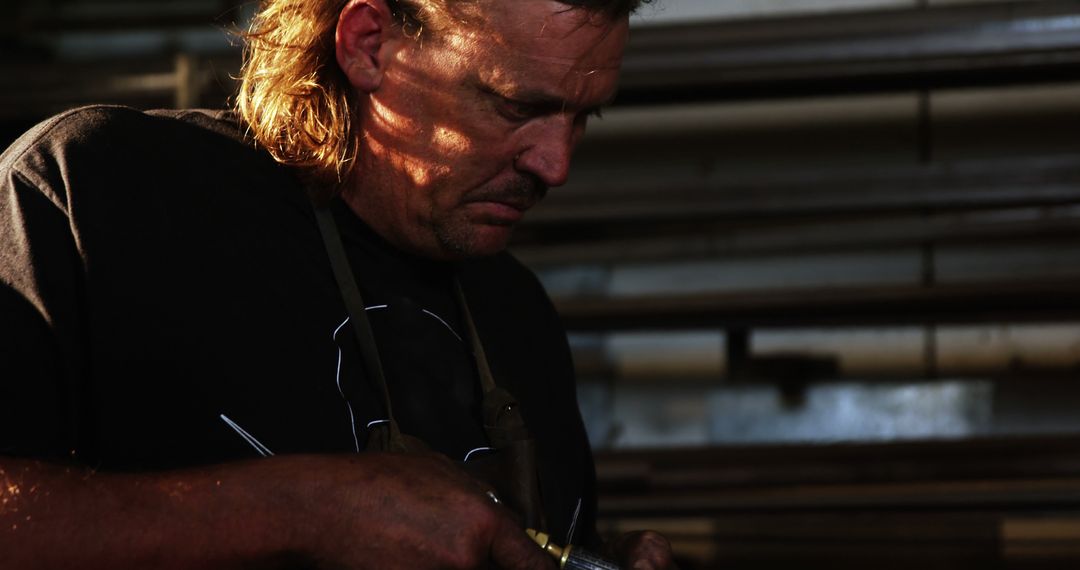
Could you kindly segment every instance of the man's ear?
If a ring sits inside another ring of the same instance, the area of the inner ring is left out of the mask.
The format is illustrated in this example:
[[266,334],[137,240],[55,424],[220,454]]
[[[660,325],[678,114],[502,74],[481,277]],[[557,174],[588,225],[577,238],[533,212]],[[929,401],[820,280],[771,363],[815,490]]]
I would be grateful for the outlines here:
[[393,33],[392,18],[390,11],[384,0],[350,0],[340,12],[335,35],[336,57],[338,64],[352,85],[360,92],[373,92],[379,87],[387,65],[392,55],[396,40],[390,38]]

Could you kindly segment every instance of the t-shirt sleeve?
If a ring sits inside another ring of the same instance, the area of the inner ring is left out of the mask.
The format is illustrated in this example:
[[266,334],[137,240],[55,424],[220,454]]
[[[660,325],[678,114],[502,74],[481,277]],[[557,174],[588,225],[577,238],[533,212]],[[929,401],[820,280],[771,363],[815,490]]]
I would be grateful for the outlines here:
[[83,274],[76,244],[67,213],[62,180],[50,189],[48,161],[32,151],[42,135],[32,131],[0,157],[0,454],[45,458],[59,458],[68,455],[74,446],[72,413],[75,408],[80,352],[77,332],[80,327],[78,302]]

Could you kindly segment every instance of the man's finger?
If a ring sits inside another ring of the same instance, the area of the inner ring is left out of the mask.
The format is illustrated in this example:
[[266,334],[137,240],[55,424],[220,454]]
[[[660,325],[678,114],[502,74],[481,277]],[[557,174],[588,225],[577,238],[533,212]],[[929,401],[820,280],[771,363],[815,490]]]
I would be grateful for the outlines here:
[[535,544],[521,528],[506,518],[497,527],[491,546],[491,559],[497,569],[504,570],[556,570],[555,562]]
[[628,570],[676,570],[676,566],[673,560],[673,555],[669,541],[662,535],[653,531],[638,531],[623,535],[617,542],[618,559],[622,562],[622,566]]

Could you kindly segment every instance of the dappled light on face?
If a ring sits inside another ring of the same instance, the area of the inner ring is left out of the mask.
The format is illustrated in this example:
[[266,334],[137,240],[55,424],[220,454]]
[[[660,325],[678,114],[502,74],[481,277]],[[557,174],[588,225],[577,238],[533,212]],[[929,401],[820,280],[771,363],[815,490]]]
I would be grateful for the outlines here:
[[487,2],[474,19],[453,20],[428,35],[402,38],[393,45],[376,88],[359,94],[360,133],[356,190],[348,196],[354,211],[369,213],[364,220],[405,250],[441,259],[491,255],[505,248],[515,227],[529,210],[543,199],[548,186],[559,186],[566,180],[571,153],[584,128],[587,116],[614,96],[616,67],[626,26],[591,26],[557,2]]
[[491,28],[507,30],[497,39],[502,61],[513,62],[509,67],[490,70],[492,84],[504,84],[510,89],[517,89],[512,83],[515,77],[532,86],[546,83],[546,90],[556,93],[570,106],[583,103],[592,107],[591,100],[598,98],[603,102],[609,100],[621,65],[622,55],[627,37],[628,21],[613,21],[586,10],[558,10],[545,16],[540,23],[521,24],[519,10],[510,3],[500,3],[491,15]]
[[[466,190],[499,178],[498,185],[527,173],[547,177],[549,184],[561,185],[570,153],[584,126],[584,117],[611,99],[626,32],[624,23],[592,22],[581,12],[544,12],[524,21],[517,10],[495,10],[472,24],[444,28],[436,35],[408,39],[395,51],[380,88],[368,95],[370,103],[361,141],[369,150],[368,176],[378,170],[390,186],[395,178],[415,186],[454,185]],[[514,157],[532,148],[534,161],[518,162]]]
[[22,492],[21,487],[6,476],[2,469],[0,472],[0,515],[9,514],[18,511],[18,500]]
[[377,98],[372,98],[371,101],[373,116],[378,119],[382,127],[390,130],[402,132],[416,132],[418,128],[414,121],[402,114],[396,112],[385,105]]
[[[466,61],[464,54],[474,53],[480,43],[477,33],[473,31],[461,29],[447,33],[440,37],[439,46],[440,52],[438,56],[439,62],[444,65],[460,65]],[[497,38],[489,38],[489,42]]]
[[435,129],[433,140],[434,145],[437,150],[443,153],[463,154],[469,152],[472,146],[470,139],[458,131],[449,128],[444,126],[440,126]]
[[495,88],[504,93],[518,93],[521,89],[521,84],[505,66],[501,65],[489,65],[478,70],[478,76],[480,81]]
[[368,139],[368,146],[372,154],[389,164],[393,165],[395,169],[407,176],[415,186],[420,187],[428,185],[432,180],[449,172],[449,167],[420,159],[414,154],[402,153],[383,145],[378,138],[373,137]]
[[[453,91],[459,81],[453,78],[471,62],[470,42],[463,35],[454,35],[455,41],[430,42],[402,50],[397,54],[393,73],[394,91],[388,95],[380,91],[369,96],[371,121],[364,128],[364,143],[372,155],[404,175],[414,186],[425,186],[452,173],[452,165],[459,163],[462,157],[474,151],[475,144],[462,125],[455,124],[459,117],[451,111],[463,104]],[[411,103],[421,101],[428,107],[447,111],[444,117],[434,121],[431,113],[422,114],[423,120],[416,119],[416,109]]]

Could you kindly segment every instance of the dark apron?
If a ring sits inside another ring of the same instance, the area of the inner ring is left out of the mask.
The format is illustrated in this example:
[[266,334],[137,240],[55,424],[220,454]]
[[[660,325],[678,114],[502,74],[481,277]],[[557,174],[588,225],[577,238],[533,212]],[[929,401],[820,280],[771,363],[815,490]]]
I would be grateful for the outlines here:
[[[469,474],[491,486],[504,504],[520,516],[525,527],[543,531],[547,529],[542,506],[534,440],[530,437],[516,400],[510,393],[496,386],[459,280],[454,279],[455,292],[462,312],[483,391],[482,411],[484,429],[492,451],[460,465]],[[399,453],[430,452],[429,446],[417,438],[402,433],[393,415],[388,389],[374,337],[358,287],[330,208],[315,205],[315,216],[330,259],[332,269],[351,321],[367,376],[381,395],[388,421],[372,426],[365,450]]]

